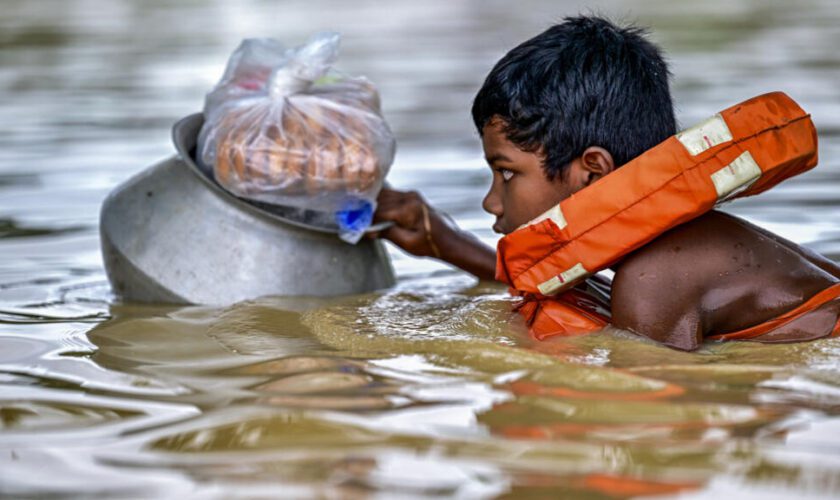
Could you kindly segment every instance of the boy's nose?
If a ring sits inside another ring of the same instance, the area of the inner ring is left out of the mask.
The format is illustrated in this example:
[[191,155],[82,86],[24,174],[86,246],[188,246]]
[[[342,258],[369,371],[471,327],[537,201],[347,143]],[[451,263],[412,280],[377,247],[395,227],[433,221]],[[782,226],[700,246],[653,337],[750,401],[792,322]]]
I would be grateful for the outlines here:
[[497,217],[501,217],[503,213],[503,206],[501,202],[501,199],[492,187],[484,198],[482,202],[482,208],[487,212]]

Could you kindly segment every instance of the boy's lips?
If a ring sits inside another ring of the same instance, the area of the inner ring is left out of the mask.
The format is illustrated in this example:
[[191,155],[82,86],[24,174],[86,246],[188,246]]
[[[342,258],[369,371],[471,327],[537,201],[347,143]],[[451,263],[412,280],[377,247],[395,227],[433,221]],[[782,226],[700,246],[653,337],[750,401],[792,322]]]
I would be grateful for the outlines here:
[[495,223],[493,224],[492,228],[495,233],[504,234],[506,234],[499,220],[497,219]]

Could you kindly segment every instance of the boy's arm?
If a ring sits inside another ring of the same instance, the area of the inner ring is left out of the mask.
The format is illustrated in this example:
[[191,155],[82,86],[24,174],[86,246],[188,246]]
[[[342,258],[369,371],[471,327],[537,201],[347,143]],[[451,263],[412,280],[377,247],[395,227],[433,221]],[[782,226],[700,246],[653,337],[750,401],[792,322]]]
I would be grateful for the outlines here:
[[623,265],[613,280],[611,302],[612,324],[616,327],[630,331],[676,349],[687,351],[697,350],[703,341],[703,334],[696,297],[692,297],[676,283],[666,289],[661,279],[645,280],[646,276],[656,276],[657,268],[651,261],[643,262],[636,261]]
[[378,207],[374,218],[375,222],[390,221],[394,223],[391,227],[371,236],[382,237],[391,241],[412,255],[438,258],[474,275],[483,280],[495,280],[496,253],[494,249],[481,242],[477,237],[459,228],[452,222],[430,207],[416,191],[405,192],[384,188],[377,199]]
[[698,229],[689,222],[630,254],[614,268],[615,275],[612,281],[611,311],[613,326],[633,332],[675,349],[691,351],[699,348],[704,339],[702,300],[701,294],[706,288],[705,283],[709,274],[718,275],[720,264],[716,255],[711,255],[707,247],[698,243],[699,238],[708,238],[708,228],[704,226]]

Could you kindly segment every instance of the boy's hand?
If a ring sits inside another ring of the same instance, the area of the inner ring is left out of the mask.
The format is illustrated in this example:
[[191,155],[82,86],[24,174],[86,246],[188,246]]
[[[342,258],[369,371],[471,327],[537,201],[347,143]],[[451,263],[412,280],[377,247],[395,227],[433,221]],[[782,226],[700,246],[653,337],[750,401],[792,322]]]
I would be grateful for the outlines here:
[[387,188],[383,188],[377,200],[378,206],[374,216],[374,223],[389,221],[394,222],[392,226],[377,233],[371,233],[372,237],[382,237],[391,241],[412,255],[421,256],[428,256],[443,259],[440,250],[439,240],[451,238],[458,231],[436,211],[432,209],[416,191],[399,191]]
[[459,229],[452,221],[429,206],[417,192],[411,191],[407,192],[384,188],[377,199],[378,207],[374,215],[374,223],[388,221],[394,222],[393,226],[376,233],[370,233],[369,237],[381,237],[389,240],[407,252],[417,256],[434,257],[454,265],[482,279],[493,280],[495,273],[495,250],[484,244],[472,235]]

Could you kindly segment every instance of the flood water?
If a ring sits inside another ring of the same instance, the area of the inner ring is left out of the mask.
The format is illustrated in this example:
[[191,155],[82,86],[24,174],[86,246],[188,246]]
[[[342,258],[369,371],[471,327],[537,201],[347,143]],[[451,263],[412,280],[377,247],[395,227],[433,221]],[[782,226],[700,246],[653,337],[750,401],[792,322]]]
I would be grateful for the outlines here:
[[643,1],[585,3],[553,1],[341,1],[4,0],[0,15],[0,494],[12,497],[347,497],[351,498],[526,497],[837,498],[840,494],[840,340],[788,345],[710,344],[693,354],[671,351],[619,331],[534,345],[511,313],[506,291],[427,259],[413,259],[391,248],[399,285],[382,293],[328,300],[270,297],[218,308],[146,306],[120,303],[111,295],[99,253],[98,210],[109,189],[174,151],[168,135],[175,120],[201,109],[204,94],[218,80],[228,55],[244,36],[273,36],[293,45],[319,29],[344,32],[340,70],[366,75],[380,86],[385,114],[397,134],[399,149],[389,181],[398,188],[415,189],[492,245],[491,218],[479,209],[489,178],[469,116],[470,101],[490,67],[509,48],[567,15],[590,10],[648,25],[671,59],[678,116],[684,126],[756,94],[784,89],[812,114],[820,135],[820,167],[759,197],[730,205],[727,209],[836,259],[840,257],[840,12],[835,0]]

